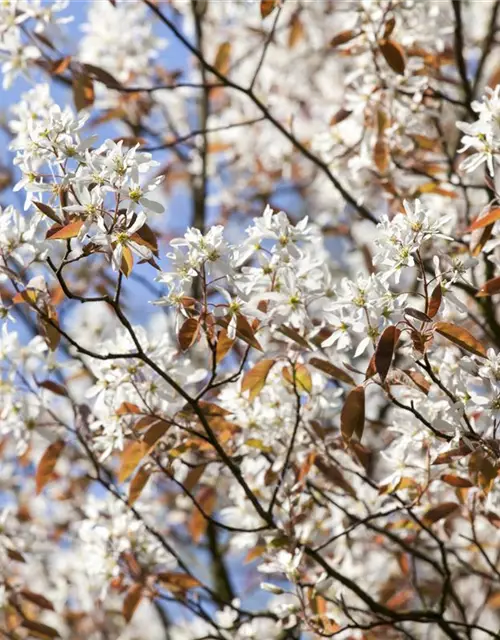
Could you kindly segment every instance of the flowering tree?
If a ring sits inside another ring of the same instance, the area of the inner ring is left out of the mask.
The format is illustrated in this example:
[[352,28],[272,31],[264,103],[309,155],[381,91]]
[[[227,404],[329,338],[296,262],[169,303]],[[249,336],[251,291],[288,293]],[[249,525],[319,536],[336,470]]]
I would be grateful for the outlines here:
[[107,0],[71,4],[66,0],[8,0],[0,5],[0,53],[3,63],[5,154],[0,186],[1,399],[0,410],[0,636],[7,638],[242,640],[421,638],[467,640],[500,637],[500,322],[495,296],[500,293],[500,200],[497,177],[500,152],[500,0],[357,0],[350,2],[291,0]]

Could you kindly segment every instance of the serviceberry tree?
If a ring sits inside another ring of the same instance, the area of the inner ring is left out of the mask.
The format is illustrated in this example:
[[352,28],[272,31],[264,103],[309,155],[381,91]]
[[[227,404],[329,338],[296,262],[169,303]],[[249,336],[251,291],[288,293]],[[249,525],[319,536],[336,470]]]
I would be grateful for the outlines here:
[[500,637],[500,319],[496,303],[500,288],[500,0],[91,0],[6,0],[0,4],[4,150],[0,170],[0,636],[10,639],[139,640],[487,639]]

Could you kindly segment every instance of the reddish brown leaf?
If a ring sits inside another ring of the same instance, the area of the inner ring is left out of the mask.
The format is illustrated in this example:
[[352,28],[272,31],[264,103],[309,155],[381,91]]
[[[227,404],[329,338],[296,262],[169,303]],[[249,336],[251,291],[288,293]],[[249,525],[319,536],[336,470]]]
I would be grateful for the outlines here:
[[299,13],[294,13],[291,19],[290,24],[290,28],[288,40],[288,45],[290,49],[294,48],[304,37],[305,33],[304,26],[300,18]]
[[454,487],[463,488],[470,488],[474,486],[472,482],[466,478],[461,477],[451,474],[445,474],[441,476],[442,480],[448,484]]
[[334,126],[345,120],[345,119],[351,115],[352,111],[342,108],[340,110],[335,113],[332,117],[330,121],[330,126]]
[[488,226],[492,224],[500,219],[500,207],[495,207],[483,216],[479,216],[465,231],[466,233],[474,231]]
[[384,382],[389,371],[399,338],[401,332],[396,326],[392,325],[386,328],[379,339],[375,352],[375,364],[377,372],[383,382]]
[[120,406],[116,411],[116,415],[120,416],[121,415],[138,414],[142,413],[141,409],[136,405],[132,403],[127,402],[123,402]]
[[411,307],[406,307],[404,311],[405,314],[418,320],[425,323],[431,322],[432,319],[425,313],[421,311],[418,309]]
[[389,147],[384,137],[378,137],[374,147],[374,152],[373,156],[375,164],[377,168],[381,174],[385,174],[389,168],[390,156],[389,151]]
[[267,548],[265,545],[257,545],[250,549],[244,559],[244,564],[247,564],[260,557],[264,554]]
[[408,370],[404,370],[404,372],[421,391],[427,395],[431,386],[431,385],[421,373],[417,371]]
[[48,610],[54,611],[54,606],[51,601],[44,596],[26,589],[22,589],[20,592],[23,598],[43,609]]
[[330,47],[334,48],[342,45],[361,35],[360,31],[351,30],[347,30],[339,33],[331,39],[330,43]]
[[256,339],[254,331],[248,321],[244,316],[237,314],[237,336],[251,346],[260,351],[264,351],[263,350],[260,344]]
[[459,504],[452,502],[445,502],[431,508],[425,513],[424,517],[424,521],[429,524],[433,524],[447,517],[456,511],[460,506]]
[[39,325],[41,334],[45,339],[50,350],[55,351],[60,341],[61,335],[58,326],[58,318],[55,309],[50,308],[47,310],[47,314],[51,322],[41,317],[39,319]]
[[490,595],[487,601],[488,606],[493,608],[496,609],[500,608],[500,591],[496,591]]
[[310,350],[311,348],[308,342],[302,337],[299,332],[292,327],[282,325],[276,330],[281,333],[293,341],[300,346],[306,349]]
[[312,390],[312,380],[308,370],[303,364],[299,364],[292,367],[285,367],[282,371],[282,375],[287,382],[296,388],[298,392],[305,392],[310,394]]
[[205,470],[205,465],[200,464],[189,471],[183,483],[185,490],[191,492],[200,480]]
[[491,224],[485,227],[477,244],[471,251],[473,257],[477,257],[481,252],[488,241],[491,238],[494,224]]
[[352,486],[345,478],[341,471],[335,466],[326,461],[320,457],[315,458],[315,465],[327,479],[332,484],[341,488],[349,495],[354,498],[356,498],[356,491]]
[[53,381],[49,380],[43,381],[38,383],[38,387],[44,388],[59,396],[67,397],[68,395],[67,391],[65,387]]
[[217,51],[214,66],[220,74],[226,75],[229,70],[230,64],[231,48],[231,44],[228,42],[223,42],[219,47]]
[[341,414],[341,432],[344,440],[348,442],[354,437],[359,441],[361,440],[364,428],[365,414],[365,391],[363,386],[358,386],[349,393],[344,404]]
[[38,464],[35,478],[36,486],[36,493],[40,494],[43,489],[52,477],[55,466],[64,448],[65,444],[63,440],[59,440],[48,446]]
[[17,293],[12,299],[13,304],[19,304],[23,303],[32,304],[36,303],[38,296],[38,291],[34,289],[29,289],[29,288]]
[[122,256],[120,270],[127,278],[132,271],[134,263],[133,255],[131,249],[127,245],[123,245],[122,250]]
[[77,220],[66,225],[57,224],[52,227],[47,231],[46,236],[47,239],[70,239],[76,237],[79,233],[84,223],[84,220]]
[[53,75],[60,75],[64,73],[69,67],[72,59],[71,56],[67,56],[60,59],[53,61],[50,67],[50,73]]
[[36,201],[34,199],[33,203],[37,208],[54,222],[58,225],[61,225],[61,221],[52,207],[42,202]]
[[471,449],[464,443],[460,443],[458,447],[453,448],[443,452],[436,457],[432,462],[432,465],[445,464],[453,461],[458,458],[462,458],[466,456],[471,453]]
[[127,622],[130,622],[142,598],[142,590],[143,588],[141,584],[134,584],[128,590],[123,603],[123,607],[122,612],[124,617]]
[[11,548],[7,548],[6,551],[7,555],[11,560],[22,563],[26,563],[26,561],[24,557],[20,552],[15,549]]
[[183,592],[202,586],[202,583],[196,578],[188,574],[175,572],[162,572],[157,574],[158,579],[171,591],[175,593]]
[[440,308],[442,300],[442,288],[440,283],[438,283],[433,290],[429,302],[428,307],[426,311],[427,315],[431,318],[434,318],[438,312]]
[[391,16],[386,22],[384,26],[384,32],[383,36],[386,40],[392,33],[395,27],[396,21],[394,16]]
[[128,501],[130,505],[134,504],[141,494],[151,474],[143,467],[141,467],[132,479],[129,486],[128,497]]
[[118,477],[119,482],[124,482],[132,475],[138,465],[147,453],[149,449],[149,445],[143,441],[134,441],[127,444],[121,456],[120,467]]
[[482,451],[474,451],[469,459],[468,469],[471,480],[487,494],[490,490],[493,483],[497,476],[497,468],[487,456]]
[[181,348],[184,352],[191,347],[196,341],[200,335],[200,324],[198,319],[192,318],[188,318],[183,324],[179,331],[178,338]]
[[404,75],[406,64],[404,51],[401,45],[392,39],[386,39],[379,43],[380,50],[389,66],[397,73],[401,75]]
[[145,223],[133,236],[134,240],[139,244],[148,247],[152,251],[155,256],[158,256],[158,243],[156,235],[154,231]]
[[277,0],[261,0],[260,5],[260,11],[262,19],[263,19],[270,15],[273,11],[276,6],[277,6],[278,2]]
[[[205,533],[208,521],[196,506],[193,509],[192,514],[188,523],[188,529],[194,542],[197,543]],[[203,487],[196,497],[198,503],[206,515],[210,516],[215,508],[216,500],[216,491],[211,487]]]
[[435,330],[441,335],[463,349],[481,357],[486,357],[486,350],[482,344],[471,334],[465,329],[457,326],[451,323],[441,322],[435,323]]
[[59,632],[55,629],[43,623],[25,618],[20,625],[29,631],[31,637],[39,638],[41,640],[50,640],[54,638],[59,638],[60,636]]
[[216,349],[216,363],[219,364],[230,351],[234,344],[235,340],[229,337],[226,330],[222,329],[218,335]]
[[350,385],[354,386],[355,382],[351,376],[346,372],[342,369],[331,363],[325,360],[318,358],[314,357],[309,360],[309,364],[326,374],[335,379]]
[[266,359],[259,362],[248,371],[244,375],[241,386],[241,391],[250,391],[249,398],[251,400],[258,396],[260,392],[264,387],[269,373],[276,361],[273,359]]
[[500,293],[500,277],[496,277],[487,281],[482,285],[480,290],[476,295],[476,297],[485,297],[493,295]]
[[81,73],[74,73],[72,85],[73,93],[73,98],[76,110],[78,111],[92,106],[95,98],[94,88],[92,79],[88,75]]
[[385,602],[385,606],[393,610],[397,610],[405,607],[411,601],[414,596],[414,591],[411,589],[403,589],[392,596]]
[[84,63],[83,66],[88,75],[92,77],[102,83],[109,88],[120,88],[121,86],[120,82],[110,73],[99,67],[88,63]]

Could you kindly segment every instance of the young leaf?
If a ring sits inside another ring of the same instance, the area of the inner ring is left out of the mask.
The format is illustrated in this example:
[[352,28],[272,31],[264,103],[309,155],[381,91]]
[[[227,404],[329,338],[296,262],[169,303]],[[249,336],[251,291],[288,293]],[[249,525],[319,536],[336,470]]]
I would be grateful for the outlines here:
[[321,457],[317,457],[315,460],[315,465],[328,480],[332,484],[341,488],[349,495],[354,498],[356,498],[356,492],[352,485],[347,481],[342,473],[338,468]]
[[360,31],[351,30],[347,30],[339,33],[331,39],[330,43],[330,47],[334,48],[344,44],[361,35]]
[[129,486],[128,498],[128,502],[130,505],[134,504],[139,497],[142,492],[151,474],[143,467],[141,467],[132,479]]
[[54,611],[54,606],[51,601],[44,596],[26,589],[22,589],[20,592],[23,598],[32,603],[43,609],[47,610]]
[[127,622],[130,622],[142,598],[142,590],[143,588],[141,584],[134,584],[128,590],[123,603],[123,607],[122,611],[124,617]]
[[200,334],[200,324],[198,320],[194,318],[188,318],[183,324],[179,331],[178,339],[182,350],[185,351],[191,347],[195,343],[198,338]]
[[136,405],[132,403],[127,402],[123,402],[118,408],[115,413],[119,416],[123,415],[138,414],[142,413],[141,409]]
[[440,283],[438,283],[433,290],[429,302],[428,307],[426,311],[427,315],[431,318],[434,318],[438,312],[440,308],[442,300],[442,288]]
[[76,220],[76,221],[69,223],[66,225],[62,225],[59,223],[53,226],[47,231],[46,235],[46,239],[70,239],[76,237],[79,233],[84,223],[84,220]]
[[122,248],[122,256],[120,270],[127,278],[132,271],[134,260],[132,252],[130,248],[126,244]]
[[58,320],[56,312],[53,309],[48,312],[49,317],[52,322],[47,322],[44,318],[40,318],[40,326],[41,332],[46,341],[48,346],[51,351],[55,351],[60,341],[61,336],[60,332],[58,328]]
[[193,490],[200,480],[206,468],[206,465],[200,464],[189,471],[183,483],[184,489],[190,492]]
[[50,640],[54,638],[60,638],[61,636],[57,630],[43,623],[25,618],[22,621],[20,625],[29,631],[32,637],[37,638],[41,640]]
[[134,241],[141,245],[148,247],[152,251],[154,255],[158,257],[158,241],[155,233],[146,223],[132,236]]
[[485,297],[493,295],[500,293],[500,275],[499,277],[495,277],[487,281],[482,285],[480,290],[476,295],[476,297]]
[[253,368],[246,372],[243,378],[241,386],[241,391],[250,391],[249,398],[251,401],[259,395],[260,391],[264,388],[268,374],[275,363],[275,359],[266,359],[257,363]]
[[330,126],[334,126],[345,120],[345,119],[351,115],[352,111],[342,108],[340,110],[335,113],[332,117],[329,122]]
[[473,257],[477,257],[482,251],[484,247],[491,237],[494,225],[493,223],[485,227],[482,232],[480,239],[476,245],[471,251]]
[[230,65],[231,45],[229,42],[224,42],[218,48],[214,64],[214,66],[221,74],[226,75],[229,70]]
[[51,63],[50,68],[50,73],[53,75],[60,75],[64,73],[69,67],[72,59],[70,55],[62,58],[58,59]]
[[281,325],[281,326],[277,328],[277,331],[293,341],[300,346],[306,349],[310,350],[311,348],[307,341],[298,333],[298,331],[291,327],[285,325]]
[[473,232],[474,231],[488,226],[494,223],[500,219],[500,207],[495,207],[486,214],[475,219],[473,223],[465,230],[465,233]]
[[405,314],[418,320],[425,323],[430,322],[431,322],[431,317],[430,317],[425,313],[415,308],[411,307],[406,307],[404,311]]
[[325,360],[318,358],[314,357],[309,360],[309,364],[326,374],[332,378],[353,386],[355,385],[355,382],[351,376],[346,372],[340,368],[333,364]]
[[[199,542],[206,530],[208,521],[196,506],[194,506],[192,514],[188,523],[188,529],[195,543]],[[210,516],[215,508],[216,500],[216,491],[211,487],[203,487],[196,497],[198,503],[206,515]]]
[[218,335],[216,349],[216,363],[219,364],[229,352],[233,346],[235,341],[234,339],[229,337],[227,333],[226,329],[221,329]]
[[95,98],[94,88],[92,79],[86,74],[82,73],[74,73],[72,85],[73,93],[73,98],[76,110],[78,111],[92,106]]
[[147,453],[149,449],[149,445],[144,441],[133,441],[126,446],[121,456],[120,467],[118,475],[118,482],[125,482],[133,473],[138,465]]
[[53,381],[49,380],[43,381],[38,383],[38,387],[44,388],[59,396],[67,397],[68,395],[67,391],[65,387]]
[[461,488],[470,488],[474,486],[472,482],[468,479],[451,474],[445,474],[441,476],[442,480],[451,486]]
[[12,299],[13,304],[20,304],[25,303],[32,304],[36,303],[38,296],[38,290],[28,288],[23,291],[17,293]]
[[82,66],[88,74],[98,81],[104,84],[107,88],[118,89],[122,86],[120,82],[111,74],[103,69],[94,65],[85,62]]
[[440,334],[461,348],[481,357],[486,357],[486,350],[482,344],[471,334],[465,329],[457,326],[451,323],[441,322],[435,323],[435,330]]
[[267,16],[271,14],[274,9],[277,5],[277,0],[261,0],[260,5],[260,11],[262,19],[266,18]]
[[65,444],[61,439],[49,445],[45,451],[38,465],[35,478],[37,496],[43,489],[52,477],[55,466],[64,448]]
[[354,437],[360,441],[364,430],[365,414],[365,391],[363,386],[358,386],[349,393],[344,404],[341,414],[341,432],[344,440],[348,442]]
[[401,75],[404,75],[406,64],[404,50],[400,44],[391,39],[386,39],[379,43],[380,50],[388,64],[395,72]]
[[34,200],[33,203],[37,208],[54,222],[58,225],[61,225],[61,221],[57,215],[53,208],[46,204],[45,203]]
[[175,593],[184,593],[189,590],[202,586],[202,583],[196,578],[188,574],[175,572],[162,572],[157,574],[158,579],[171,591]]
[[373,155],[375,164],[378,170],[381,174],[385,174],[389,168],[390,156],[389,151],[389,147],[384,137],[378,137],[374,147],[374,155]]
[[297,364],[299,365],[295,365],[295,382],[297,387],[299,391],[302,391],[308,394],[312,394],[312,380],[311,375],[306,365],[302,364]]
[[237,318],[237,328],[236,332],[238,337],[251,346],[258,350],[262,352],[263,350],[260,344],[255,337],[254,331],[246,318],[238,313]]
[[435,507],[430,508],[424,515],[424,521],[429,524],[432,524],[438,521],[447,517],[453,513],[458,509],[460,505],[456,503],[452,502],[444,502]]
[[400,330],[396,326],[392,325],[386,328],[379,339],[375,352],[375,364],[377,372],[384,383],[390,368],[400,334]]

